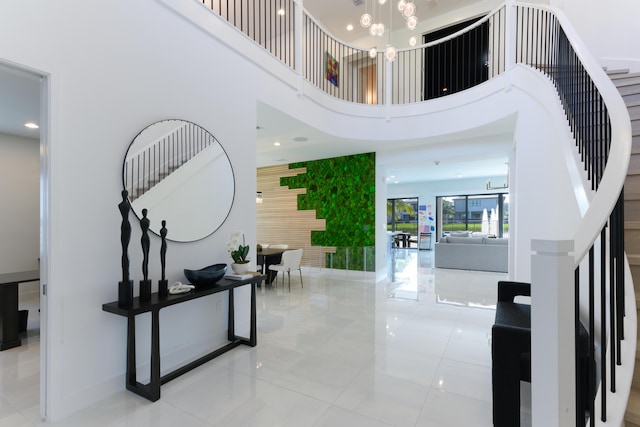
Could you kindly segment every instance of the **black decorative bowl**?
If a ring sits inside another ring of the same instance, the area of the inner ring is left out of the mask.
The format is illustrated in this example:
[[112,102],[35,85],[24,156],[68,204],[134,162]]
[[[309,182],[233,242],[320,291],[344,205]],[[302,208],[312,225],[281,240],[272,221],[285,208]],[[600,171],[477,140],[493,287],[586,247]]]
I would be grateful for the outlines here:
[[227,269],[227,265],[220,263],[221,264],[216,264],[197,270],[184,269],[184,274],[190,283],[197,286],[205,286],[214,284],[222,278],[225,274]]

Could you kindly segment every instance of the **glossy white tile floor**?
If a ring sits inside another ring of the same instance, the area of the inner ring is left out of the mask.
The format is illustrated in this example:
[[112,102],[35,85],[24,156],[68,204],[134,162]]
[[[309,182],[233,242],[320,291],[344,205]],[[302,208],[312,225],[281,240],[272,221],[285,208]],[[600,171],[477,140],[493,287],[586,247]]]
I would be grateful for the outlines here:
[[[349,426],[433,426],[492,426],[490,332],[495,317],[496,285],[506,274],[432,269],[433,252],[399,249],[394,251],[390,265],[393,275],[391,283],[376,285],[362,273],[304,272],[304,289],[295,274],[290,293],[281,288],[261,289],[258,295],[258,347],[252,348],[242,346],[163,386],[161,400],[153,403],[124,391],[55,425],[64,426],[177,426]],[[0,353],[0,427],[38,426],[39,338],[37,334],[37,316],[30,315],[30,332],[22,347]],[[523,425],[529,425],[525,403]]]

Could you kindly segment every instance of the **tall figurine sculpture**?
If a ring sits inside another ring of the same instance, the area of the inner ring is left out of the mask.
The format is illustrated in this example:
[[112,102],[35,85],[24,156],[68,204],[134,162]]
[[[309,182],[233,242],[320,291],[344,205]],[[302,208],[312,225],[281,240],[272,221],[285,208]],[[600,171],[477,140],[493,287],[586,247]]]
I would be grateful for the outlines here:
[[131,226],[129,220],[130,204],[128,200],[128,192],[124,189],[121,194],[122,196],[122,200],[118,205],[122,217],[121,230],[121,236],[122,254],[121,259],[122,277],[122,281],[119,282],[118,295],[118,304],[121,306],[128,306],[132,304],[133,300],[133,280],[130,280],[129,275],[129,268],[128,247],[131,235]]
[[148,280],[148,267],[149,255],[150,241],[148,232],[150,224],[150,221],[147,217],[147,209],[143,209],[142,212],[143,217],[140,220],[140,225],[142,233],[141,239],[141,243],[143,255],[142,272],[143,270],[143,280]]
[[168,282],[165,276],[166,259],[166,255],[167,247],[166,238],[168,231],[166,227],[166,220],[161,220],[162,227],[160,231],[161,241],[160,257],[161,263],[161,280],[159,281],[158,292],[160,296],[164,296],[168,295]]
[[147,209],[142,209],[142,217],[140,220],[140,225],[142,233],[141,243],[143,254],[143,262],[142,264],[143,278],[140,282],[140,295],[139,299],[141,303],[150,300],[151,296],[151,282],[148,278],[148,267],[149,255],[150,241],[148,232],[150,224],[150,221],[147,217]]
[[121,235],[122,255],[121,259],[122,269],[122,282],[128,282],[129,278],[129,268],[128,247],[131,235],[131,226],[128,218],[130,210],[130,205],[128,199],[128,192],[125,190],[122,191],[122,200],[118,206],[122,216],[121,231]]
[[166,240],[166,236],[168,231],[166,227],[166,220],[162,220],[161,224],[162,226],[161,231],[160,229],[161,241],[160,257],[161,259],[161,279],[164,280],[165,278],[166,254],[167,247]]

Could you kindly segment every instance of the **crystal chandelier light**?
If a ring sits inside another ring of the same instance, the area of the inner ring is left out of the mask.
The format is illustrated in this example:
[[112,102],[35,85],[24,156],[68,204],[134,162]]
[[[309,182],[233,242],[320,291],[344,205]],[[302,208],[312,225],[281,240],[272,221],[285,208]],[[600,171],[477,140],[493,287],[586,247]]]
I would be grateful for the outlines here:
[[414,3],[410,2],[408,4],[407,2],[402,13],[405,18],[408,18],[414,15],[416,10],[416,7]]
[[412,30],[416,28],[417,24],[417,19],[415,15],[409,17],[406,22],[407,26],[408,29]]
[[396,50],[393,46],[389,45],[388,44],[385,50],[385,58],[389,61],[391,62],[395,60],[396,56]]
[[[415,15],[416,7],[412,1],[398,0],[397,4],[397,8],[400,13],[406,20],[406,25],[409,30],[414,30],[418,24],[418,20]],[[369,35],[376,36],[382,37],[385,32],[385,25],[381,22],[375,22],[375,4],[374,7],[374,17],[367,12],[362,15],[360,19],[361,26],[365,28],[369,28]],[[390,3],[389,28],[389,43],[386,47],[385,52],[385,58],[389,61],[395,60],[397,52],[390,42],[391,32],[391,5]],[[372,47],[369,51],[369,57],[374,58],[377,53],[377,47]],[[380,6],[385,4],[387,0],[377,0],[378,4],[378,15],[381,15]],[[410,40],[411,47],[415,45],[416,40],[413,36]]]
[[366,13],[362,15],[360,19],[360,23],[362,27],[366,28],[370,26],[372,21],[372,16],[367,13]]

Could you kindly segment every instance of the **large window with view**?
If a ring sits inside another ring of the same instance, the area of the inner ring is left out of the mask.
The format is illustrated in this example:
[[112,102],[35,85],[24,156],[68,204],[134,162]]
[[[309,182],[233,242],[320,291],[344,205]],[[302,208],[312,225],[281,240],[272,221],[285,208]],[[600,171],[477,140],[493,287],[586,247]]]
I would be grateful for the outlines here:
[[436,224],[438,240],[442,236],[458,231],[469,231],[497,237],[509,237],[509,195],[504,193],[495,194],[442,196],[436,198],[438,212]]

